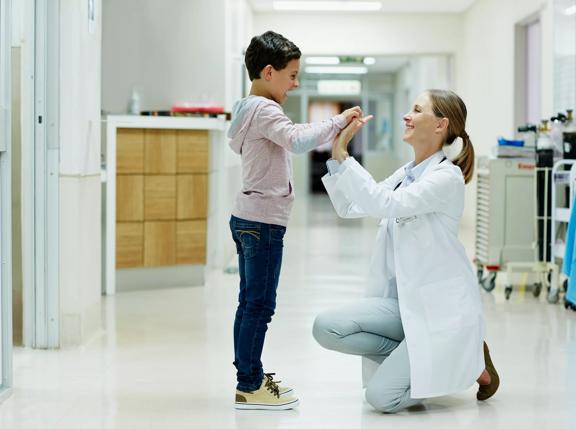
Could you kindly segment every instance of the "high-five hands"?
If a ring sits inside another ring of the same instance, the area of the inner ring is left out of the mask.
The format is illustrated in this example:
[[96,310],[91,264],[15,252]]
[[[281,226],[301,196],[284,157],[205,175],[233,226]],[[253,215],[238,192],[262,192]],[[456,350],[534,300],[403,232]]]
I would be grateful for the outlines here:
[[362,117],[363,116],[354,117],[347,127],[341,131],[342,132],[338,135],[333,143],[332,152],[332,159],[334,159],[341,162],[348,158],[347,146],[355,134],[368,122],[373,118],[373,114],[368,116]]
[[346,123],[348,124],[353,120],[356,118],[359,118],[363,116],[363,112],[359,106],[355,106],[346,110],[342,113],[346,119]]

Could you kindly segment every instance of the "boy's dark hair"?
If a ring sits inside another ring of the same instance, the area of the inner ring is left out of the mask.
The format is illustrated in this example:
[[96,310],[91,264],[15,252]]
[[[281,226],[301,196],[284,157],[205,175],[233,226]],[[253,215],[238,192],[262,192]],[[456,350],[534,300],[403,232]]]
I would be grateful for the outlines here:
[[295,44],[279,34],[272,31],[267,31],[261,35],[253,37],[245,53],[245,64],[251,81],[260,78],[260,73],[264,67],[270,64],[276,70],[281,70],[285,68],[290,61],[301,57],[301,52]]

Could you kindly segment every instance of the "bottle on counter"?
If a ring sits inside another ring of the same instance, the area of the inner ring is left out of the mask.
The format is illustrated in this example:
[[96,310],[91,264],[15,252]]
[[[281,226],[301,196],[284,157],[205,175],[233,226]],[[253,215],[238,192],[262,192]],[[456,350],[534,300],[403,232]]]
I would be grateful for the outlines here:
[[554,163],[554,149],[552,141],[550,135],[550,130],[548,127],[548,120],[542,120],[540,125],[538,129],[538,136],[536,144],[536,162],[538,167],[546,167],[551,168]]
[[536,145],[537,150],[554,149],[554,148],[550,133],[551,131],[548,125],[548,120],[542,120],[540,125],[538,129],[538,136],[537,140]]
[[128,105],[128,113],[131,115],[140,115],[141,108],[140,103],[140,96],[135,87],[134,89],[133,87],[131,96]]

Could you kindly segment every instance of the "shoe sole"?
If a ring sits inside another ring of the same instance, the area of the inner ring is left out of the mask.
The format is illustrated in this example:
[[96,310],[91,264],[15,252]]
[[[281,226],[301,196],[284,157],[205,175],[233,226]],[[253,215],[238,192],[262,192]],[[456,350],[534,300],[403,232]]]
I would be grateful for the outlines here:
[[235,409],[242,410],[276,410],[278,411],[283,410],[287,410],[292,409],[298,407],[299,403],[298,399],[294,399],[294,400],[284,404],[274,404],[276,405],[268,404],[242,403],[235,402]]

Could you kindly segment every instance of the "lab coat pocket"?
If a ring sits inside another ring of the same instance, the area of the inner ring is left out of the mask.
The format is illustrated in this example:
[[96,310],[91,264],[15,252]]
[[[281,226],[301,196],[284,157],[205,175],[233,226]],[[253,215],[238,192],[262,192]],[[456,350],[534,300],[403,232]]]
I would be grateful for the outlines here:
[[399,227],[406,231],[414,242],[418,243],[419,247],[424,247],[432,245],[433,241],[432,232],[430,226],[423,216],[410,216],[412,217],[398,218],[395,220]]
[[425,314],[426,323],[430,332],[436,332],[448,330],[454,330],[470,324],[476,320],[473,316],[472,311],[473,311],[471,291],[469,291],[464,276],[454,277],[442,281],[425,284],[419,288],[420,296]]

